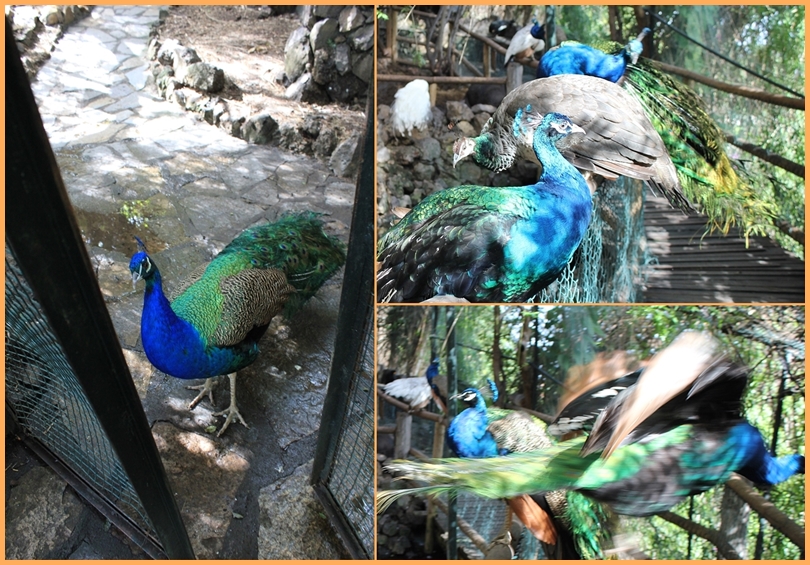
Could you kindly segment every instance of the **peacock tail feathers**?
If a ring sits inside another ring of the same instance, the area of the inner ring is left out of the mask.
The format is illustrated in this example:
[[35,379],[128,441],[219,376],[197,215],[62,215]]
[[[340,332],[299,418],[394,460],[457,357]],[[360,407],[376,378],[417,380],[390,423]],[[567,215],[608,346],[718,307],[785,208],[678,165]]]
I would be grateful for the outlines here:
[[607,505],[600,504],[576,491],[567,491],[565,495],[564,512],[560,519],[570,530],[580,555],[584,559],[604,559],[603,549],[610,543],[612,525],[616,522],[615,517]]

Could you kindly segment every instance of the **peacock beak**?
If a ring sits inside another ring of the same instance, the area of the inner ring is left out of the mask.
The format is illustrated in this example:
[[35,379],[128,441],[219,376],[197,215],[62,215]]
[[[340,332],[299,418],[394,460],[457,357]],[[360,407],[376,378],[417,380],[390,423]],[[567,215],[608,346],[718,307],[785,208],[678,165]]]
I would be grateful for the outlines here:
[[136,271],[132,273],[132,277],[133,289],[134,291],[136,287],[136,283],[142,278],[140,274],[140,272]]
[[575,134],[577,133],[586,134],[585,130],[581,127],[577,125],[572,123],[572,128],[571,126],[570,134]]

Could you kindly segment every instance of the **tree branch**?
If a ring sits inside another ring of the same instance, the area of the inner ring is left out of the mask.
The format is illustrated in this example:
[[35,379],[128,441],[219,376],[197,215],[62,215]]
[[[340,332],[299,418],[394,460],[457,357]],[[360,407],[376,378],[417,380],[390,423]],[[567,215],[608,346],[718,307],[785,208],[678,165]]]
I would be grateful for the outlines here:
[[727,142],[763,160],[781,168],[801,178],[805,177],[805,166],[801,164],[794,162],[757,145],[741,140],[730,134],[725,133],[725,138]]
[[763,90],[751,87],[722,82],[679,67],[656,61],[654,63],[664,71],[691,79],[722,91],[762,101],[773,104],[804,111],[805,107],[805,99],[778,95],[767,92]]
[[667,521],[676,525],[690,533],[707,540],[716,547],[724,559],[741,559],[740,555],[733,549],[726,539],[725,536],[716,530],[712,530],[669,511],[657,513],[656,515]]
[[734,473],[726,484],[736,493],[756,512],[765,519],[777,530],[783,534],[792,542],[804,552],[805,546],[805,533],[804,529],[779,510],[776,506],[761,495],[740,476]]

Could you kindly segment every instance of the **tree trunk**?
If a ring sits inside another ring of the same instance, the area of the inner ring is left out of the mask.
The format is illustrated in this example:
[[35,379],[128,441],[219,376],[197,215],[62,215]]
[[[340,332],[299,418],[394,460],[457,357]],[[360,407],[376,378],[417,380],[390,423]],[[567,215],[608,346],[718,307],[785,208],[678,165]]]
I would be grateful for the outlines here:
[[747,559],[747,529],[750,512],[750,507],[730,488],[724,487],[723,496],[721,506],[721,518],[720,531],[725,537],[730,545],[739,555],[743,559]]

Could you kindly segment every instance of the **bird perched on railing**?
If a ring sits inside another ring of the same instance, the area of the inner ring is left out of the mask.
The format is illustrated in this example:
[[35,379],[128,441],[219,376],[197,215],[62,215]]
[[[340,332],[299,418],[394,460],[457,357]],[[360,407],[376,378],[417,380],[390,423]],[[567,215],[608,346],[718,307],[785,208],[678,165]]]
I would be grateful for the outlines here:
[[572,490],[610,506],[616,513],[634,516],[648,516],[668,509],[691,494],[702,492],[724,482],[735,472],[760,485],[774,485],[804,471],[804,456],[797,454],[775,457],[768,452],[760,432],[745,420],[741,413],[741,397],[747,381],[747,370],[718,352],[719,345],[709,335],[687,332],[652,359],[635,385],[627,387],[606,403],[603,395],[582,394],[582,403],[605,402],[588,435],[580,436],[543,450],[500,458],[473,460],[441,460],[431,463],[397,461],[389,466],[389,471],[402,473],[403,477],[426,482],[429,486],[417,489],[384,492],[377,498],[382,507],[407,492],[437,493],[441,491],[464,490],[489,498],[505,498],[527,493]]
[[537,78],[545,78],[562,74],[576,74],[593,76],[614,82],[618,82],[624,75],[628,65],[637,61],[643,50],[642,42],[645,36],[650,33],[650,28],[644,28],[639,35],[625,46],[616,54],[609,54],[596,48],[576,42],[568,41],[544,54],[539,63],[536,74]]
[[438,376],[439,364],[439,359],[434,359],[427,368],[424,377],[407,377],[396,379],[384,385],[383,390],[387,395],[398,399],[409,405],[411,411],[415,411],[425,407],[433,399],[442,413],[446,413],[446,399],[433,380]]
[[[577,170],[563,158],[555,144],[572,134],[585,132],[567,117],[556,113],[548,113],[534,130],[533,148],[544,169],[537,182],[529,186],[503,187],[460,186],[434,193],[423,200],[398,223],[380,238],[378,245],[378,259],[380,266],[377,277],[378,299],[387,302],[421,302],[437,295],[451,295],[473,301],[521,301],[531,297],[553,281],[566,266],[583,238],[592,214],[592,201],[588,186]],[[523,113],[531,114],[522,110],[515,114],[513,122],[517,131],[525,128]]]
[[568,116],[586,131],[584,139],[578,139],[576,144],[559,146],[563,156],[587,176],[592,190],[596,187],[593,175],[610,180],[623,176],[645,181],[655,190],[666,195],[673,205],[686,209],[690,207],[683,195],[675,167],[668,155],[666,147],[638,100],[613,83],[590,76],[559,75],[551,78],[534,80],[517,87],[508,94],[476,138],[462,137],[454,143],[454,166],[469,156],[480,165],[497,172],[507,169],[519,158],[539,163],[533,148],[532,125],[519,132],[513,127],[516,111],[529,105],[538,116],[555,111]]
[[517,32],[518,29],[514,20],[499,19],[491,22],[488,29],[489,29],[489,35],[502,37],[511,40]]
[[518,30],[512,38],[506,52],[504,65],[508,65],[513,59],[530,57],[534,52],[543,48],[543,27],[537,22],[536,18],[532,18],[531,23]]
[[326,235],[316,213],[286,214],[275,222],[247,229],[231,242],[209,263],[195,270],[177,288],[171,301],[164,294],[160,272],[139,239],[139,251],[131,258],[130,267],[134,282],[145,280],[144,303],[141,322],[141,337],[145,353],[152,364],[163,372],[181,379],[206,379],[205,384],[195,388],[202,391],[189,405],[190,410],[207,394],[212,403],[213,377],[227,374],[230,381],[231,402],[229,408],[214,415],[228,415],[218,435],[222,434],[235,418],[247,426],[237,407],[235,394],[236,372],[254,362],[259,352],[258,344],[273,317],[280,313],[292,316],[345,262],[345,246],[336,238]]
[[705,109],[704,103],[693,90],[660,69],[653,60],[638,57],[642,51],[640,41],[649,29],[645,27],[639,37],[623,47],[615,42],[603,41],[591,46],[568,42],[559,48],[544,55],[538,68],[538,76],[558,76],[566,74],[585,74],[616,83],[621,78],[620,86],[638,100],[656,130],[663,140],[670,158],[674,163],[685,197],[708,216],[715,226],[724,232],[736,221],[742,222],[745,227],[761,222],[772,214],[770,208],[737,173],[724,149],[725,135]]
[[432,117],[432,113],[428,83],[423,79],[414,79],[396,92],[394,101],[391,109],[393,130],[400,136],[411,135],[412,129],[424,130]]

